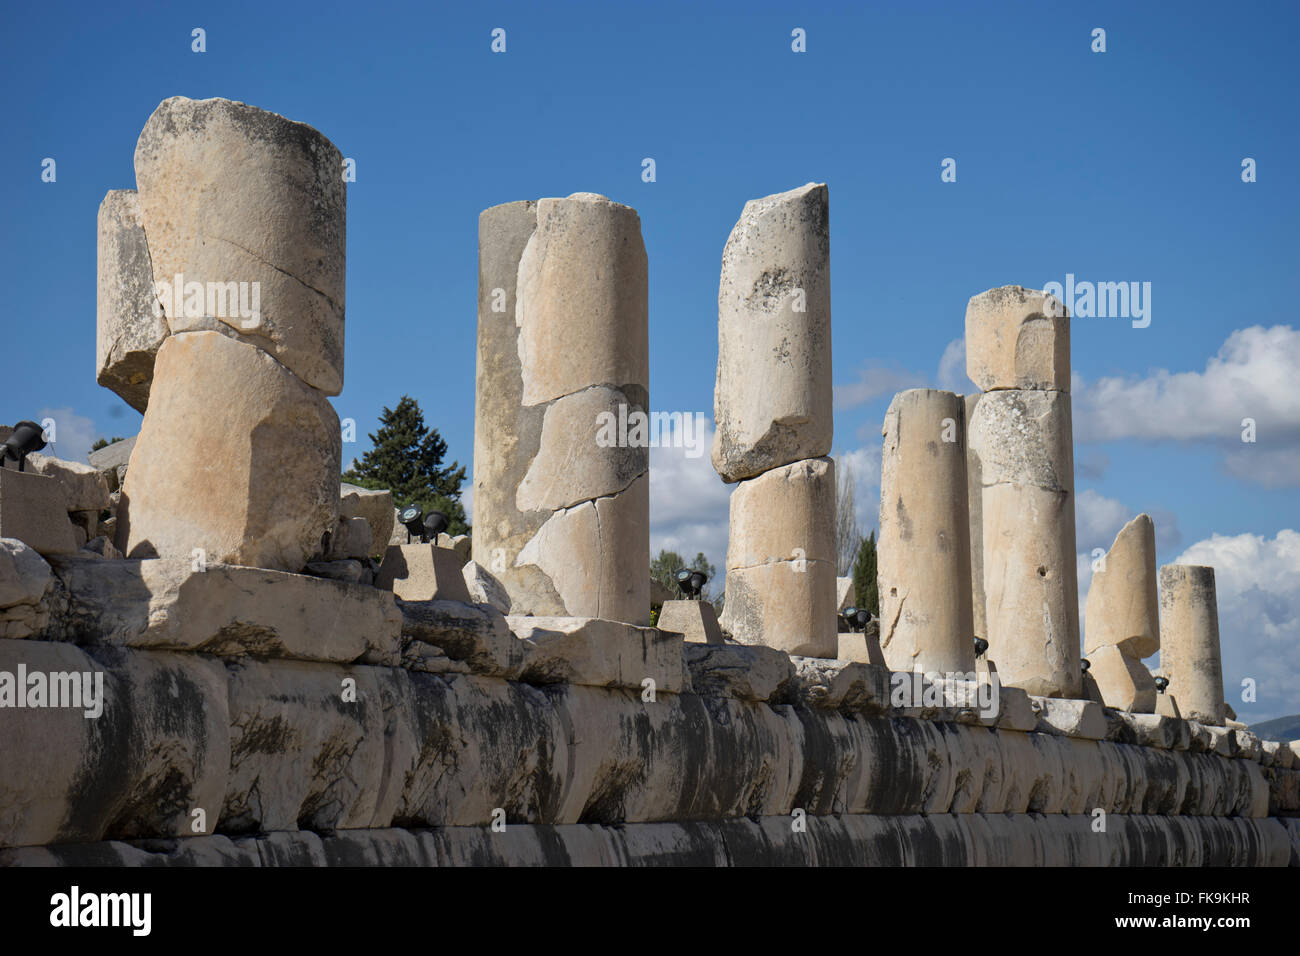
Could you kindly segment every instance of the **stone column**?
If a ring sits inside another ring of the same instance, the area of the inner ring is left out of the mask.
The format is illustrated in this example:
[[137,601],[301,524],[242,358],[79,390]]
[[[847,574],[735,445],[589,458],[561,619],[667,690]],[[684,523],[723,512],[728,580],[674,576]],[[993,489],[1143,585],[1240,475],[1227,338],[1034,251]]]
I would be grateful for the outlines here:
[[715,437],[711,462],[725,482],[740,482],[732,493],[723,626],[739,642],[777,647],[794,654],[832,658],[837,654],[834,464],[828,458],[832,440],[828,195],[825,185],[812,184],[747,203],[724,248],[719,291],[719,355],[715,394]]
[[1069,387],[1069,318],[1063,306],[1052,296],[1010,285],[971,298],[966,315],[967,372],[983,392],[969,426],[969,440],[981,462],[983,569],[987,641],[1003,682],[1039,696],[1077,697],[1081,690],[1075,541],[1072,432]]
[[973,674],[975,666],[967,492],[967,460],[963,398],[951,392],[914,388],[896,394],[886,414],[883,429],[878,577],[880,600],[880,647],[890,670]]
[[1157,693],[1153,677],[1141,661],[1160,650],[1154,524],[1148,515],[1142,513],[1126,524],[1119,532],[1100,566],[1093,572],[1086,602],[1085,651],[1090,662],[1089,672],[1106,705],[1131,712],[1154,713]]
[[1170,681],[1168,692],[1176,699],[1182,717],[1217,726],[1224,725],[1225,710],[1215,576],[1213,567],[1176,565],[1160,567],[1161,670]]
[[[983,560],[982,473],[978,452],[966,436],[967,500],[968,505],[972,611],[972,627],[975,637],[987,639]],[[964,428],[967,432],[982,393],[964,396]]]
[[649,551],[648,482],[648,321],[647,262],[636,211],[589,192],[565,198],[513,203],[486,210],[480,220],[480,274],[474,478],[476,558],[501,580],[511,598],[513,613],[597,617],[637,624],[649,623],[650,597],[645,565]]
[[[340,152],[316,130],[273,113],[228,100],[175,97],[160,103],[140,136],[135,155],[139,220],[145,245],[129,261],[150,263],[158,309],[169,333],[158,348],[142,428],[132,453],[117,518],[116,544],[130,556],[193,556],[197,549],[203,560],[295,571],[330,551],[330,539],[338,533],[341,444],[338,419],[327,398],[342,389],[346,194]],[[132,318],[119,310],[117,322]]]

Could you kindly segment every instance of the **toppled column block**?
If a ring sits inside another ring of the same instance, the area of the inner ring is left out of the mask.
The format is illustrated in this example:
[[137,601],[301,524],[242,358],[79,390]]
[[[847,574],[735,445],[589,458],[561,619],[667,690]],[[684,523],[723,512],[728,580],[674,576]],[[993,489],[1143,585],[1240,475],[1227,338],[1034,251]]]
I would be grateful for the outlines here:
[[118,510],[115,545],[128,557],[191,557],[199,549],[206,564],[227,563],[297,572],[321,551],[323,534],[334,529],[338,519],[341,449],[339,420],[328,400],[263,351],[213,331],[169,336],[159,351],[151,400],[131,461]]
[[1157,690],[1154,679],[1141,660],[1124,653],[1122,649],[1112,644],[1107,644],[1089,651],[1087,657],[1090,663],[1088,675],[1095,684],[1103,703],[1108,707],[1133,713],[1155,713]]
[[865,632],[842,632],[837,635],[837,659],[876,665],[883,667],[887,664],[880,648],[877,634]]
[[74,536],[74,527],[68,516],[63,489],[54,478],[27,471],[19,472],[13,467],[2,467],[0,471],[0,537],[17,539],[42,555],[67,554],[75,552],[78,546]]
[[375,554],[392,538],[394,523],[394,511],[391,490],[371,490],[344,482],[340,486],[340,518],[363,518],[369,524],[371,544]]
[[1086,604],[1086,634],[1085,649],[1088,654],[1108,645],[1116,646],[1128,657],[1140,660],[1157,652],[1160,648],[1154,525],[1149,515],[1141,514],[1130,521],[1119,531],[1101,566],[1093,573]]
[[1170,680],[1170,690],[1176,697],[1184,718],[1215,726],[1223,726],[1225,717],[1219,628],[1214,568],[1176,564],[1160,567],[1161,669]]
[[278,571],[229,565],[200,565],[188,558],[105,561],[91,557],[53,558],[54,571],[64,586],[68,601],[51,622],[58,638],[84,644],[108,644],[158,650],[179,650],[224,656],[286,657],[322,661],[351,662],[360,659],[393,665],[398,661],[401,618],[391,593],[367,586]]
[[966,312],[965,335],[968,376],[985,392],[1002,389],[1040,389],[1070,391],[1069,315],[1061,302],[1049,294],[1012,285],[987,291],[971,299]]
[[898,393],[890,404],[884,420],[879,542],[880,648],[891,671],[973,672],[975,660],[971,607],[964,404],[960,396],[945,391],[914,389]]
[[93,466],[87,465],[33,452],[27,456],[27,468],[33,472],[51,477],[60,485],[65,501],[65,510],[70,513],[90,511],[97,512],[110,506],[110,494],[106,478]]
[[681,693],[689,689],[681,634],[600,619],[565,617],[511,616],[506,620],[524,652],[518,680],[535,684],[560,683],[645,690],[645,680],[653,681],[655,693]]
[[471,599],[474,603],[491,605],[503,614],[510,614],[512,607],[510,596],[500,581],[483,566],[470,559],[461,569]]
[[154,293],[154,276],[151,255],[144,230],[138,196],[135,190],[110,190],[101,204],[98,216],[97,343],[97,383],[112,390],[137,411],[144,412],[147,406],[156,354],[169,330]]
[[835,598],[836,573],[834,515],[835,490],[834,463],[828,458],[795,462],[737,484],[730,499],[730,530],[727,559],[726,598],[721,624],[739,642],[773,647],[808,657],[835,658],[838,649]]
[[1005,390],[984,393],[969,425],[969,440],[978,451],[982,472],[982,522],[987,639],[1004,681],[1038,696],[1076,696],[1080,687],[1079,633],[1073,485],[1072,429],[1068,394],[1060,391]]
[[0,538],[0,638],[16,639],[29,637],[43,630],[48,623],[49,611],[45,602],[52,580],[50,567],[33,548],[14,538]]
[[325,554],[326,561],[334,561],[368,558],[377,548],[372,546],[372,542],[370,525],[364,517],[340,517],[329,540],[329,544]]
[[408,601],[450,600],[469,603],[471,599],[458,557],[453,550],[429,544],[389,545],[375,581],[375,587],[392,591],[398,598]]
[[687,643],[723,644],[723,636],[713,605],[707,601],[699,600],[670,600],[663,604],[656,626],[661,630],[682,634]]
[[162,101],[145,125],[135,151],[135,167],[141,213],[151,255],[156,291],[171,333],[211,328],[267,351],[306,383],[328,395],[338,395],[343,385],[344,338],[346,194],[340,150],[312,127],[246,104],[218,98],[202,100],[174,97]]
[[727,483],[744,479],[794,462],[828,455],[832,444],[832,406],[828,189],[824,184],[812,184],[747,203],[724,248],[718,301],[719,351],[715,396],[716,432],[712,452],[712,464]]
[[[969,517],[969,532],[972,602],[972,629],[977,638],[987,638],[986,606],[983,559],[983,510],[982,493],[983,489],[982,468],[978,450],[968,438],[964,443],[966,450],[967,480],[968,484],[967,502]],[[964,396],[964,425],[968,430],[982,393]]]

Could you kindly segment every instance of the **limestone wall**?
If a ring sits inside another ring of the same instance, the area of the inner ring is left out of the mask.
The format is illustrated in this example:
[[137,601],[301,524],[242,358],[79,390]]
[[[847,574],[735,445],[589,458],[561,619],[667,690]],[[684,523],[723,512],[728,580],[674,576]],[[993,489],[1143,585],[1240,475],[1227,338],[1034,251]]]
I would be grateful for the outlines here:
[[[51,623],[39,638],[0,641],[0,672],[104,672],[104,711],[94,720],[72,709],[0,709],[0,862],[474,862],[989,863],[1284,864],[1297,852],[1297,830],[1277,817],[1300,814],[1300,773],[1291,747],[1265,747],[1247,731],[1106,709],[1093,702],[1037,698],[1003,687],[997,716],[982,716],[943,684],[913,707],[893,707],[890,671],[866,664],[791,656],[774,648],[691,644],[657,629],[571,618],[506,618],[488,607],[446,601],[389,603],[399,614],[384,613],[367,587],[230,566],[196,573],[182,562],[57,559],[46,603]],[[273,608],[300,603],[308,591],[333,620],[300,625]],[[306,641],[292,632],[305,626],[339,632],[338,641]],[[95,615],[109,587],[119,612],[110,620]],[[195,833],[195,809],[203,810],[207,829]],[[165,848],[128,842],[172,838]],[[123,575],[152,585],[126,588]],[[1106,831],[1092,831],[1103,810]]]

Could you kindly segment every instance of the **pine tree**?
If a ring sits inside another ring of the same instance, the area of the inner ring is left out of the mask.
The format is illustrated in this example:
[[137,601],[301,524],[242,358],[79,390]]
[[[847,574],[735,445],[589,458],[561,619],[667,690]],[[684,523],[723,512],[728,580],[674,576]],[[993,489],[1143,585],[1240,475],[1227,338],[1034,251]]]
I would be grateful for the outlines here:
[[879,598],[877,576],[877,558],[875,534],[874,529],[868,538],[862,540],[853,569],[855,607],[868,609],[874,615],[879,615]]
[[463,506],[458,499],[462,483],[466,480],[465,468],[454,461],[447,467],[441,466],[448,447],[436,429],[427,427],[418,402],[404,394],[394,409],[384,408],[380,418],[381,427],[369,436],[374,447],[363,455],[342,477],[344,481],[366,488],[391,490],[396,508],[418,505],[427,513],[436,510],[446,515],[449,521],[447,532],[452,535],[470,533]]

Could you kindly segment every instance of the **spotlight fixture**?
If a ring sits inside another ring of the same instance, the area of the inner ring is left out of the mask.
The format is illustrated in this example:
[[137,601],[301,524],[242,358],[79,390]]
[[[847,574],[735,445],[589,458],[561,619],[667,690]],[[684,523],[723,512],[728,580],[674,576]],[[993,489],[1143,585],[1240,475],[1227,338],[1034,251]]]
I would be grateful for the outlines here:
[[20,472],[25,471],[25,461],[28,454],[45,448],[46,444],[41,426],[35,422],[23,420],[16,424],[11,435],[0,447],[0,467],[4,467],[5,460],[16,461]]
[[977,658],[984,656],[989,646],[988,640],[981,638],[976,638],[974,642],[975,650]]
[[699,571],[683,568],[675,572],[675,579],[679,588],[687,599],[701,599],[703,589],[708,580],[707,575]]
[[840,615],[847,625],[850,632],[854,632],[859,628],[865,628],[866,624],[871,620],[871,614],[866,608],[860,608],[850,607],[845,609]]
[[1081,667],[1083,672],[1087,672],[1090,668],[1090,661],[1085,658],[1081,658]]
[[1164,693],[1169,684],[1169,679],[1163,676],[1160,676],[1155,678],[1154,683],[1159,693]]
[[423,542],[424,529],[422,509],[417,505],[411,505],[399,511],[398,520],[406,529],[408,533],[408,545],[411,541],[412,535],[419,536]]
[[424,517],[423,526],[424,536],[421,541],[430,540],[436,542],[438,535],[449,527],[449,520],[446,515],[438,511],[432,511]]

